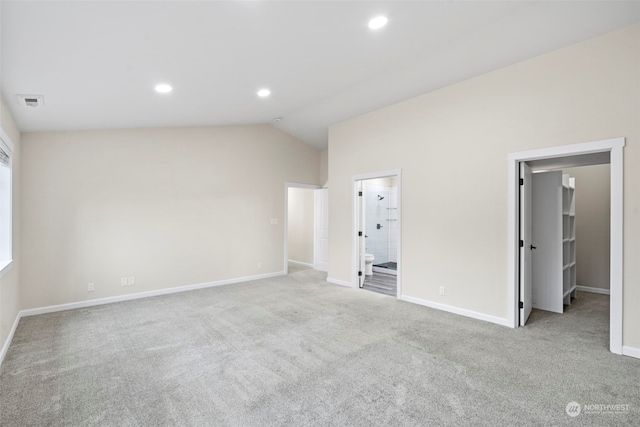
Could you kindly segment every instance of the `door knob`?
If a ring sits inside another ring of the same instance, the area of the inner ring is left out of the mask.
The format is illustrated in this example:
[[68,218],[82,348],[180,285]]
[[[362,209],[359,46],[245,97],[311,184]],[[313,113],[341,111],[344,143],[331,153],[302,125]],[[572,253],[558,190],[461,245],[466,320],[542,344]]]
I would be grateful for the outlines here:
[[530,245],[530,249],[532,250],[537,249],[537,247],[532,245]]

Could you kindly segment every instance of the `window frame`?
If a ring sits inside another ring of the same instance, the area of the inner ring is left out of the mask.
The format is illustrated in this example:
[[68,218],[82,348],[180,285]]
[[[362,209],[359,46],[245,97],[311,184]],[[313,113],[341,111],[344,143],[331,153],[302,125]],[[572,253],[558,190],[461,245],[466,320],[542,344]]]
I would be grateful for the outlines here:
[[[14,146],[11,140],[4,130],[0,127],[0,147],[9,156],[8,173],[8,181],[7,185],[0,182],[0,236],[3,236],[0,240],[0,279],[11,269],[13,263],[13,232],[12,228],[13,220],[12,202],[13,184],[13,170],[12,166]],[[4,218],[6,215],[6,223]]]

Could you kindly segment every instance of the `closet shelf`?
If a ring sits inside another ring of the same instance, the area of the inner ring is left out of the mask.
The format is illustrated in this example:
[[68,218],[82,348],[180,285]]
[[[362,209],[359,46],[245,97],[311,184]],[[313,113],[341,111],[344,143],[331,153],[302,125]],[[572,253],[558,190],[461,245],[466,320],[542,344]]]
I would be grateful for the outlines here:
[[564,292],[563,297],[564,298],[565,298],[576,290],[576,286],[575,285],[568,290]]

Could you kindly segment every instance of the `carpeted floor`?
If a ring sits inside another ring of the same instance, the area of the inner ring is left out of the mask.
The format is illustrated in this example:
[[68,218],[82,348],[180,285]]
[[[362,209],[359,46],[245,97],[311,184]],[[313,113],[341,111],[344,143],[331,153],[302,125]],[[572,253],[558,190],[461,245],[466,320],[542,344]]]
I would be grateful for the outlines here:
[[[31,317],[22,318],[0,371],[0,425],[5,426],[90,426],[94,425],[117,426],[378,426],[475,425],[498,426],[537,425],[638,425],[640,414],[640,360],[611,354],[608,350],[608,300],[606,296],[580,293],[574,304],[562,315],[534,311],[529,326],[515,330],[407,303],[375,293],[327,284],[322,273],[301,268],[288,276]],[[580,404],[582,413],[572,419],[565,409],[572,400]],[[625,405],[613,412],[594,405]]]

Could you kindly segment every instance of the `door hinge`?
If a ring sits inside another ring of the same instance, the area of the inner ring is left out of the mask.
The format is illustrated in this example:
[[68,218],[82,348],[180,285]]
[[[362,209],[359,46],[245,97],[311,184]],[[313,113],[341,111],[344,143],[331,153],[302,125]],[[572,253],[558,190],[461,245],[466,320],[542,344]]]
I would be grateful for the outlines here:
[[519,180],[519,185],[523,185],[524,184],[524,180],[525,179],[521,178]]
[[522,240],[519,241],[519,246],[522,247],[524,247],[524,241]]
[[358,194],[358,196],[363,196],[363,192],[361,191],[359,191]]
[[519,303],[519,307],[520,309],[524,308],[524,304],[521,300]]
[[360,238],[363,234],[363,232],[361,231],[360,232],[359,230],[358,235]]
[[359,277],[363,276],[362,275],[362,271],[359,271],[358,274]]

